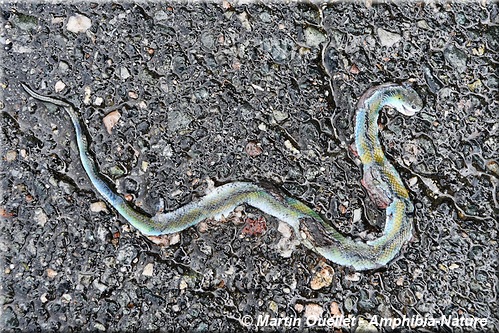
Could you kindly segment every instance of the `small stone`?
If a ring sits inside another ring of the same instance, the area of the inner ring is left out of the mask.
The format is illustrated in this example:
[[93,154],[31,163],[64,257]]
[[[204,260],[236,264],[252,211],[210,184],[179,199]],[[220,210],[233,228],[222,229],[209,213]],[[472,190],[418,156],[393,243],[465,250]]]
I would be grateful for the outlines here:
[[251,157],[255,157],[261,154],[263,151],[260,144],[254,141],[249,141],[246,146],[245,149],[246,153]]
[[64,303],[70,303],[72,298],[71,295],[67,294],[63,294],[61,297],[61,302]]
[[91,26],[91,20],[87,17],[80,14],[75,14],[69,18],[66,28],[69,31],[75,33],[83,33],[87,31]]
[[183,279],[182,278],[179,284],[179,289],[181,290],[185,290],[188,286],[187,282]]
[[103,118],[103,121],[107,131],[110,135],[112,133],[112,129],[117,123],[121,117],[121,114],[116,110],[111,112]]
[[300,313],[302,312],[304,308],[303,304],[299,303],[296,303],[294,307],[297,312]]
[[311,26],[308,26],[304,31],[305,44],[309,47],[314,48],[318,47],[319,45],[325,41],[326,41],[326,37],[323,32]]
[[400,34],[393,33],[380,28],[378,28],[378,36],[380,40],[381,45],[383,46],[390,47],[399,42],[401,38]]
[[278,313],[278,306],[276,302],[272,300],[269,303],[269,308],[272,312],[277,313]]
[[60,61],[58,65],[58,68],[61,73],[66,73],[68,71],[69,67],[68,63],[64,62],[65,61]]
[[241,24],[247,31],[251,31],[251,27],[250,23],[248,19],[248,14],[244,11],[237,15],[237,17]]
[[350,68],[350,73],[354,74],[358,74],[360,71],[357,65],[356,64],[352,64]]
[[284,145],[284,146],[294,154],[296,155],[300,155],[300,151],[294,147],[294,146],[289,140],[285,140]]
[[90,101],[91,93],[91,87],[87,86],[85,86],[84,89],[84,97],[83,102],[85,105],[89,105],[91,100]]
[[96,97],[93,104],[96,106],[101,106],[104,101],[105,100],[101,97]]
[[58,273],[54,270],[49,268],[46,269],[47,277],[51,278],[55,278],[53,277],[57,276]]
[[305,310],[304,317],[306,317],[308,319],[318,319],[322,317],[323,312],[323,308],[319,304],[311,303],[310,303],[305,306]]
[[205,221],[203,221],[198,224],[198,231],[201,233],[205,233],[209,228],[208,223]]
[[345,278],[346,280],[355,282],[359,281],[361,276],[360,273],[356,272],[357,273],[352,273],[347,275]]
[[64,22],[65,18],[63,17],[53,17],[51,20],[51,24],[54,25],[56,25]]
[[404,282],[404,276],[399,276],[401,277],[397,278],[396,283],[396,285],[401,286],[403,286]]
[[98,322],[94,324],[94,328],[98,330],[99,331],[104,331],[102,332],[106,331],[106,329],[104,325],[100,323],[99,324]]
[[428,24],[425,20],[419,20],[421,21],[417,21],[416,26],[417,24],[417,27],[424,29],[429,30],[430,28]]
[[412,187],[416,185],[418,180],[418,178],[416,177],[411,177],[408,181],[409,186]]
[[355,223],[361,221],[362,214],[362,210],[360,208],[353,210],[353,223]]
[[48,302],[47,293],[43,293],[40,297],[41,302],[44,303]]
[[322,268],[317,272],[313,275],[311,282],[311,288],[314,290],[318,290],[324,287],[330,286],[332,282],[334,274],[334,272],[333,268],[326,264],[324,264]]
[[144,268],[142,274],[142,275],[146,276],[150,276],[149,277],[153,275],[153,271],[154,265],[153,263],[148,263]]
[[107,285],[104,284],[100,282],[96,279],[97,280],[94,280],[92,284],[93,286],[94,287],[101,292],[103,292],[107,290]]
[[338,303],[334,302],[332,302],[330,306],[330,313],[334,316],[341,316],[342,314],[341,309],[340,311]]
[[91,211],[94,212],[98,213],[99,212],[108,212],[106,204],[102,201],[98,201],[98,202],[91,203],[90,208]]
[[467,68],[467,57],[466,53],[455,46],[451,44],[443,51],[444,55],[444,57],[449,64],[460,73],[463,73]]
[[273,110],[273,114],[274,118],[277,122],[281,122],[287,119],[289,116],[287,112],[279,110]]
[[120,70],[120,75],[121,79],[125,80],[131,76],[129,70],[125,67],[121,67]]
[[170,235],[170,244],[168,245],[175,245],[179,243],[180,241],[180,233],[175,233]]
[[129,91],[128,94],[128,96],[132,99],[138,99],[138,95],[137,93],[133,91]]
[[448,268],[450,269],[448,270],[453,270],[459,268],[460,266],[458,264],[455,263],[451,264]]
[[35,222],[39,225],[43,227],[46,223],[48,221],[48,217],[47,216],[41,208],[39,208],[35,210],[34,219]]
[[55,92],[59,93],[60,92],[66,87],[65,83],[61,81],[57,81],[55,85]]
[[15,160],[17,156],[17,152],[13,150],[9,150],[6,154],[5,156],[5,160],[8,162],[11,162]]
[[379,331],[377,327],[369,321],[361,317],[359,317],[358,320],[357,328],[355,332],[370,333],[374,333]]

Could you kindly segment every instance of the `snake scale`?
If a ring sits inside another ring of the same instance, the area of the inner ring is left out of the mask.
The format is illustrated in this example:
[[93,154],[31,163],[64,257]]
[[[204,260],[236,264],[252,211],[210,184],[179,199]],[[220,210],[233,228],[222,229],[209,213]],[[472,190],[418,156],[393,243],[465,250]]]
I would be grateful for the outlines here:
[[73,107],[68,102],[39,94],[23,83],[24,90],[35,99],[62,107],[70,117],[75,130],[80,160],[94,187],[106,201],[120,213],[124,218],[144,235],[155,236],[179,232],[206,219],[226,216],[238,206],[245,204],[256,208],[289,224],[292,228],[296,237],[306,246],[332,262],[359,270],[375,269],[384,266],[396,256],[402,247],[412,236],[412,216],[414,208],[400,176],[394,167],[385,157],[378,136],[378,118],[380,110],[385,106],[389,106],[406,115],[413,115],[422,108],[422,101],[417,92],[408,86],[391,83],[387,83],[369,89],[361,96],[357,104],[355,127],[355,149],[363,165],[363,176],[362,183],[371,198],[379,208],[386,209],[386,220],[384,229],[380,237],[371,241],[360,242],[343,235],[324,220],[320,215],[303,203],[270,187],[250,182],[233,182],[217,187],[208,194],[199,199],[170,212],[157,214],[151,217],[141,213],[134,209],[101,178],[95,163],[90,155],[87,139],[83,133],[80,121]]

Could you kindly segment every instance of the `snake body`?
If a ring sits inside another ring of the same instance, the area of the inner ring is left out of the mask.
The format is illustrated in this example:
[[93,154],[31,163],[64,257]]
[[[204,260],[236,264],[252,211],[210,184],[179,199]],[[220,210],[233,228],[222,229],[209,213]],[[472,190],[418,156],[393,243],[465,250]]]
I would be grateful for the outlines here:
[[89,147],[79,119],[73,107],[68,103],[58,99],[38,94],[26,85],[22,84],[27,93],[36,99],[62,107],[70,117],[75,130],[80,160],[94,187],[107,202],[113,207],[131,224],[143,234],[149,236],[157,236],[181,231],[206,219],[226,216],[238,206],[245,204],[256,208],[289,224],[294,231],[295,236],[306,246],[332,262],[359,270],[375,269],[384,266],[398,254],[401,248],[412,236],[412,219],[413,207],[406,189],[397,171],[384,155],[378,136],[378,118],[380,110],[385,106],[389,106],[406,115],[412,115],[422,108],[422,101],[416,92],[410,87],[392,83],[388,83],[367,90],[361,97],[357,105],[355,129],[355,143],[356,151],[363,165],[363,185],[374,202],[381,208],[386,209],[386,220],[385,227],[380,237],[374,240],[365,242],[356,241],[342,234],[323,220],[320,215],[303,203],[268,186],[247,182],[233,182],[217,187],[212,192],[197,200],[168,213],[159,213],[151,217],[141,213],[134,209],[101,178],[95,163],[89,153]]

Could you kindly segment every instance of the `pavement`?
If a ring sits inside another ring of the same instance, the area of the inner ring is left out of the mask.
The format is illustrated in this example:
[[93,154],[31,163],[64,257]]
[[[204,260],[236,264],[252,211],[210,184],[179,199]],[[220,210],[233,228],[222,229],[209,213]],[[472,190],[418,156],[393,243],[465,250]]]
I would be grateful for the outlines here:
[[[497,308],[498,120],[498,85],[497,66],[499,9],[497,2],[403,2],[385,5],[367,2],[309,3],[222,2],[198,3],[179,2],[71,3],[2,2],[1,49],[1,243],[0,326],[4,332],[87,331],[147,331],[176,332],[291,331],[384,332],[417,330],[452,332],[499,331]],[[23,81],[37,91],[72,103],[85,123],[98,167],[120,194],[148,213],[175,209],[203,195],[208,187],[232,181],[266,181],[308,204],[344,233],[361,240],[373,239],[384,228],[384,211],[376,209],[360,184],[361,168],[352,150],[355,102],[367,88],[386,82],[410,81],[425,102],[424,110],[410,118],[385,110],[380,119],[382,146],[406,184],[415,207],[415,235],[395,261],[376,271],[357,272],[329,262],[291,240],[286,225],[249,207],[242,207],[224,221],[208,221],[170,237],[150,240],[137,232],[95,192],[80,163],[71,122],[63,110],[31,99],[19,85]]]

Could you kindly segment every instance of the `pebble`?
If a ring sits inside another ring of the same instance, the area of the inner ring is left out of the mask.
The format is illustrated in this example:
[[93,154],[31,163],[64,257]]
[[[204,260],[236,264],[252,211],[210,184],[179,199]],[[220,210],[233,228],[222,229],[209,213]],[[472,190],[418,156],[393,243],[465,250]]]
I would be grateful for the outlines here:
[[285,120],[289,117],[288,113],[284,112],[286,111],[277,110],[273,110],[273,114],[274,118],[277,122],[281,122]]
[[237,17],[241,23],[241,24],[247,31],[251,31],[251,25],[248,19],[248,14],[244,11],[240,13],[242,14],[238,14]]
[[115,110],[106,115],[103,119],[104,124],[108,133],[110,134],[112,133],[112,129],[117,123],[121,117],[121,114],[116,110]]
[[150,276],[149,277],[153,275],[154,264],[152,263],[148,263],[144,268],[142,274],[142,275],[146,276]]
[[120,75],[121,79],[125,80],[131,76],[129,70],[125,67],[121,67],[120,70]]
[[66,28],[69,31],[75,33],[83,33],[87,31],[91,26],[91,20],[87,17],[83,15],[79,14],[75,14],[69,18]]
[[444,56],[448,63],[455,69],[460,73],[463,73],[467,68],[467,58],[466,54],[455,46],[453,45],[449,45],[444,51]]
[[269,308],[272,312],[277,313],[278,313],[278,306],[276,302],[272,300],[269,303]]
[[284,145],[284,146],[294,154],[296,155],[300,155],[300,151],[294,147],[294,146],[289,140],[285,140]]
[[96,97],[93,104],[96,106],[101,106],[104,101],[105,100],[101,97]]
[[68,63],[64,62],[65,61],[60,61],[58,65],[58,68],[61,73],[66,73],[68,71],[69,67]]
[[46,271],[48,278],[55,278],[53,277],[57,276],[58,273],[55,270],[48,268],[47,267]]
[[89,105],[90,103],[91,92],[91,88],[89,86],[85,86],[84,89],[84,98],[83,102],[85,105]]
[[34,221],[39,225],[43,227],[47,223],[48,219],[47,215],[44,212],[41,208],[39,208],[35,210],[34,217]]
[[106,331],[106,329],[104,325],[100,323],[96,323],[93,325],[95,326],[93,327],[99,331]]
[[416,185],[418,180],[418,178],[417,177],[413,177],[409,179],[408,183],[410,187],[412,187]]
[[304,317],[306,317],[308,319],[317,319],[321,317],[322,317],[323,311],[323,307],[318,304],[312,303],[310,303],[305,306],[305,310]]
[[17,156],[17,152],[13,150],[11,150],[7,152],[5,156],[5,160],[8,162],[11,162],[15,160]]
[[381,45],[383,46],[390,47],[399,42],[401,38],[400,34],[390,32],[385,30],[381,28],[379,28],[377,32],[378,32],[378,36],[380,40]]
[[314,48],[318,47],[319,45],[325,41],[326,41],[326,37],[325,36],[322,32],[315,28],[311,26],[308,26],[304,31],[305,44],[309,47]]
[[361,220],[362,214],[362,210],[360,208],[353,210],[353,223],[359,222]]
[[65,83],[61,81],[57,81],[55,85],[55,92],[59,93],[60,92],[66,87]]
[[94,212],[98,213],[99,212],[108,212],[106,204],[102,201],[98,201],[98,202],[91,203],[90,208],[91,211]]
[[323,264],[323,267],[313,275],[311,282],[311,288],[314,290],[318,290],[324,287],[330,286],[332,282],[334,274],[334,271],[332,267],[326,264]]
[[63,294],[61,297],[61,302],[64,303],[70,303],[72,298],[71,295],[67,294]]
[[357,273],[352,273],[347,275],[345,278],[346,280],[355,282],[360,280],[361,276],[360,273],[359,273],[355,272]]
[[330,306],[330,313],[334,316],[341,316],[342,314],[342,313],[339,307],[338,303],[333,301]]
[[246,146],[245,148],[245,152],[251,157],[255,157],[261,154],[263,151],[260,144],[254,141],[249,141]]
[[364,333],[372,333],[377,332],[379,331],[377,327],[369,321],[361,317],[359,317],[358,320],[357,328],[356,328],[355,332]]
[[181,290],[185,290],[188,286],[187,282],[183,279],[182,278],[179,284],[179,289]]
[[395,282],[396,282],[396,285],[401,286],[403,286],[405,278],[403,277],[405,276],[400,276],[400,278],[399,276]]

